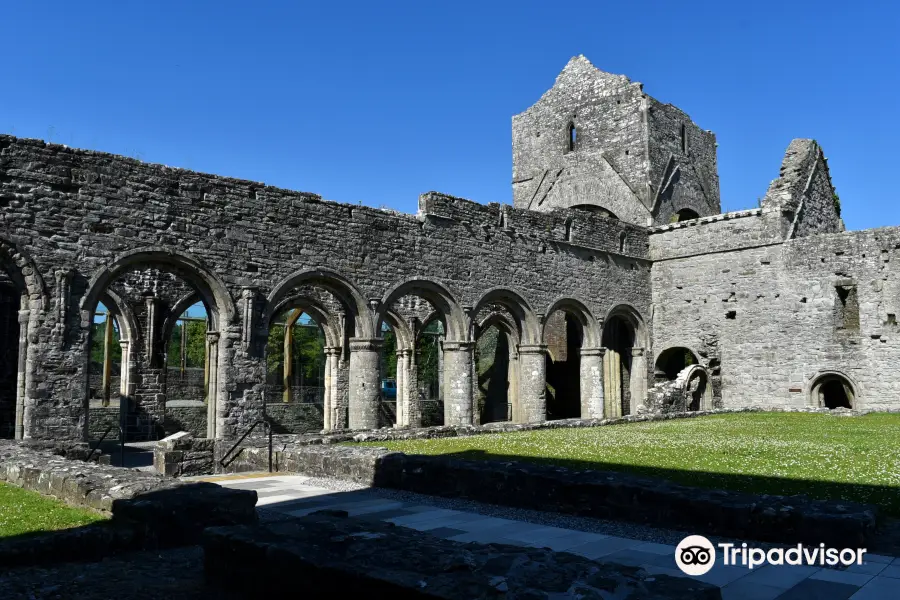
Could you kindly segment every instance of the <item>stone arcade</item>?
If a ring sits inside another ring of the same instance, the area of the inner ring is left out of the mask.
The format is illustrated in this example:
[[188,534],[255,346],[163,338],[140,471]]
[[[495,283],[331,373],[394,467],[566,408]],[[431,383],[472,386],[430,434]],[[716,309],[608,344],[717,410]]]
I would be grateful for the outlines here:
[[[521,423],[568,417],[608,417],[670,407],[672,389],[684,408],[843,406],[871,409],[900,408],[900,324],[900,227],[845,233],[822,149],[813,140],[794,140],[759,209],[720,214],[715,135],[696,126],[684,112],[646,95],[641,84],[597,70],[583,57],[575,57],[536,104],[513,119],[513,206],[477,203],[432,192],[421,195],[416,216],[322,200],[319,196],[15,137],[0,135],[0,284],[0,435],[19,438],[87,438],[105,409],[121,416],[131,439],[155,439],[190,422],[209,438],[235,438],[282,400],[266,394],[267,340],[277,315],[308,313],[325,335],[324,390],[312,414],[316,430],[422,425],[423,410],[417,377],[417,342],[428,324],[439,320],[443,423],[466,424],[488,421],[476,397],[475,343],[491,326],[500,332],[508,356],[505,417]],[[205,307],[203,394],[176,407],[167,355],[176,319],[197,301]],[[90,356],[94,314],[101,303],[116,322],[119,361],[114,381],[107,359],[102,386],[112,402],[92,400]],[[389,416],[382,410],[383,344],[388,326],[396,338],[397,406]]]

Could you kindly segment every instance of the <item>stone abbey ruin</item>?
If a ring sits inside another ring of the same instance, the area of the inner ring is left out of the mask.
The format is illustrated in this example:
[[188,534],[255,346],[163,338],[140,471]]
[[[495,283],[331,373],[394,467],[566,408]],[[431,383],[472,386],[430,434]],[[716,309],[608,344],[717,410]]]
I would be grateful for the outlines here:
[[[715,135],[695,125],[685,113],[646,94],[641,84],[598,70],[583,57],[575,57],[536,104],[513,118],[513,205],[477,203],[433,192],[421,195],[417,215],[325,201],[320,196],[31,140],[0,135],[0,253],[3,263],[0,327],[0,436],[84,440],[122,422],[130,440],[152,440],[185,428],[207,438],[235,438],[265,414],[285,432],[555,419],[612,417],[642,412],[748,406],[896,409],[899,381],[892,368],[900,359],[900,227],[845,232],[823,152],[814,140],[794,139],[759,208],[720,214]],[[291,375],[292,331],[304,313],[325,339],[314,395],[295,390]],[[423,394],[421,339],[436,331],[437,394]],[[493,330],[494,371],[489,395],[483,390],[475,346]],[[186,368],[184,339],[200,329],[199,356]],[[395,399],[382,393],[387,352],[396,386]],[[193,321],[182,318],[187,306],[203,304]],[[281,365],[272,369],[272,351],[283,342]]]

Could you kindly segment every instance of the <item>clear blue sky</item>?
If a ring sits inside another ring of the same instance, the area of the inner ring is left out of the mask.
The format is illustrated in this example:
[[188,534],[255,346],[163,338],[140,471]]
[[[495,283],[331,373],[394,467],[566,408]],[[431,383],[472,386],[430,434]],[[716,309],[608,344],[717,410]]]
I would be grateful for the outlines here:
[[511,202],[511,117],[538,99],[572,55],[584,54],[598,67],[643,82],[647,93],[685,109],[701,127],[717,132],[723,210],[754,207],[777,172],[783,152],[793,137],[814,137],[824,146],[849,229],[900,224],[900,205],[895,188],[900,82],[900,11],[895,3],[858,1],[684,2],[422,2],[12,2],[3,3],[4,55],[0,100],[0,131],[94,149],[321,194],[330,199],[415,212],[417,195],[433,189],[483,202]]

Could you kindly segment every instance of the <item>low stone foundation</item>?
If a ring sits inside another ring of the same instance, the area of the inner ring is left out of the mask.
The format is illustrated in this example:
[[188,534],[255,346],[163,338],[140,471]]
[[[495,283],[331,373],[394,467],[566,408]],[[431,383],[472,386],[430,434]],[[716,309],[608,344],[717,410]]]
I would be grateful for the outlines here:
[[[664,480],[606,471],[580,471],[525,462],[462,460],[439,456],[408,455],[375,447],[331,446],[303,446],[274,452],[275,470],[319,477],[335,477],[370,485],[444,497],[463,498],[480,502],[604,519],[618,519],[706,534],[774,542],[819,544],[841,547],[865,547],[875,532],[877,521],[877,507],[857,503],[815,500],[800,496],[759,495],[684,486]],[[263,449],[249,448],[242,455],[245,467],[262,470],[268,455]]]
[[169,436],[159,441],[154,449],[153,465],[157,472],[172,477],[192,476],[212,474],[215,470],[215,460],[216,440],[203,438],[196,438],[188,432],[180,432]]
[[181,431],[186,431],[199,438],[207,436],[207,418],[208,406],[201,400],[175,400],[167,403],[165,411],[164,433],[168,436]]
[[640,568],[593,561],[573,554],[517,546],[468,544],[442,539],[429,534],[384,523],[342,518],[333,512],[279,522],[260,527],[214,527],[204,533],[205,577],[208,584],[244,594],[247,598],[295,596],[300,589],[304,598],[329,598],[333,597],[411,599],[437,598],[466,600],[494,598],[604,598],[658,600],[712,600],[721,598],[719,588],[693,579],[648,574]]
[[189,483],[151,473],[64,458],[48,449],[39,449],[10,441],[0,441],[0,480],[62,500],[68,504],[109,513],[112,520],[107,524],[4,540],[0,544],[0,564],[8,565],[45,560],[81,559],[104,554],[125,547],[130,549],[163,547],[197,543],[204,528],[216,525],[256,523],[257,517],[255,507],[257,496],[255,491],[230,489],[211,483],[197,482]]

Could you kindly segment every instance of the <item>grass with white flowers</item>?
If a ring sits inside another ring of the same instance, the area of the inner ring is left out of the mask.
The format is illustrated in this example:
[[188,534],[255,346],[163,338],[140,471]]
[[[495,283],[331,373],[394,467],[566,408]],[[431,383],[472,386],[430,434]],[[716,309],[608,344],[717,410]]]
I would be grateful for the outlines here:
[[452,438],[369,443],[411,454],[458,454],[460,458],[500,460],[514,459],[584,469],[614,470],[658,477],[693,486],[785,495],[804,494],[815,498],[852,500],[877,504],[887,513],[900,517],[900,414],[871,414],[857,418],[805,413],[739,413],[673,420],[584,428],[564,428]]

